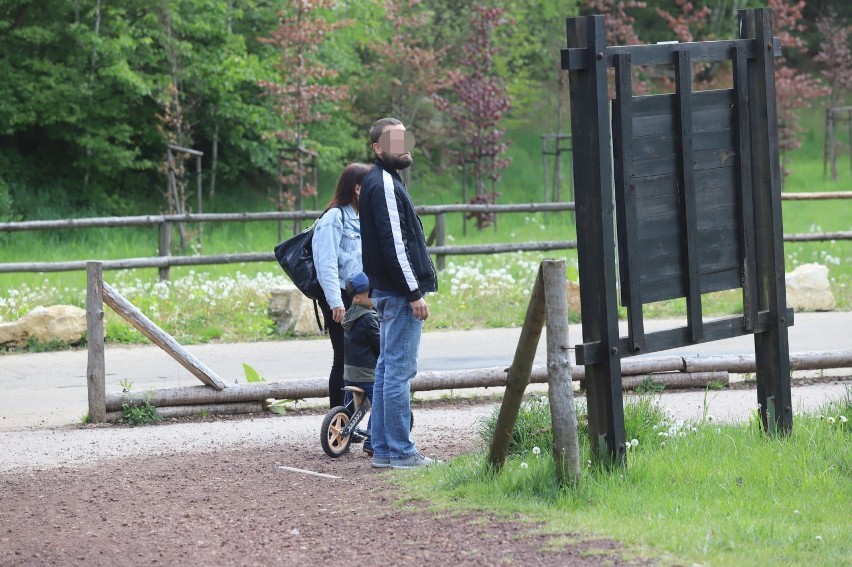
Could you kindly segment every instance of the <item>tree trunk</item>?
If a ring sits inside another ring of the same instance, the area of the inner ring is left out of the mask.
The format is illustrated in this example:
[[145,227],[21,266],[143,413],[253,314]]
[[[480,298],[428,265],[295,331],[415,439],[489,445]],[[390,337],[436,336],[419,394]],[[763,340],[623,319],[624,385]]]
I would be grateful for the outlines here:
[[214,197],[216,185],[216,178],[218,163],[218,155],[219,133],[219,124],[217,123],[214,130],[212,145],[212,158],[210,179],[209,192],[208,194],[210,198]]

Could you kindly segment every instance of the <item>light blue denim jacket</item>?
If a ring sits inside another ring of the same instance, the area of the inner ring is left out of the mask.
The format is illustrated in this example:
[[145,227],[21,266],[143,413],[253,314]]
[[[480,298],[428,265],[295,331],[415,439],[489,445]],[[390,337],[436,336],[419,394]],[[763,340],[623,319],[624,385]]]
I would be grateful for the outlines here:
[[351,204],[343,207],[330,209],[317,221],[312,241],[313,257],[319,281],[323,289],[327,302],[331,308],[343,307],[341,292],[347,280],[352,274],[363,270],[360,229],[360,220]]

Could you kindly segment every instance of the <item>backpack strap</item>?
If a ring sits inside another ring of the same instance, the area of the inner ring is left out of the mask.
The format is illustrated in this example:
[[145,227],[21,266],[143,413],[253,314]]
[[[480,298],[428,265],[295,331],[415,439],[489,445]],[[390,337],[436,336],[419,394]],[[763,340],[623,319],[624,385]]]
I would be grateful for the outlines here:
[[313,300],[314,309],[315,313],[315,317],[321,334],[327,334],[328,330],[327,327],[324,327],[320,319],[318,304],[318,300],[314,299]]

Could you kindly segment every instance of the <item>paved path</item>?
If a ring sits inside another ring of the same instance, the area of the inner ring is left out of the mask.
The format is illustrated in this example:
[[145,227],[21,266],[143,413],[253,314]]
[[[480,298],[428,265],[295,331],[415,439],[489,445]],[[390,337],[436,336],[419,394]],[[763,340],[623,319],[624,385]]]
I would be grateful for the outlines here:
[[[0,356],[0,430],[54,427],[78,422],[87,409],[86,373],[87,351],[82,350]],[[326,376],[330,365],[331,347],[327,339],[249,343],[196,345],[188,349],[228,382],[244,382],[243,363],[249,363],[268,380],[291,380]],[[420,363],[420,370],[450,370],[510,365],[520,333],[519,327],[462,331],[426,332],[422,341]],[[122,379],[132,381],[134,389],[173,387],[195,385],[199,381],[155,346],[108,346],[106,351],[107,392],[120,391]],[[852,349],[852,313],[806,313],[796,315],[795,325],[790,330],[790,352]],[[677,353],[709,355],[753,353],[753,337],[747,336],[650,355]],[[719,417],[742,418],[757,401],[754,392],[719,392],[716,401]],[[808,391],[806,407],[821,403],[827,397],[836,397],[844,393],[845,385],[838,384],[809,390],[795,389],[801,393]],[[684,400],[676,404],[690,410],[703,401],[703,395],[667,393],[665,398],[673,403],[681,396]],[[683,323],[671,320],[646,321],[646,329],[650,331],[678,326]],[[581,337],[580,325],[571,325],[570,340],[574,345]],[[536,357],[536,364],[545,363],[545,346],[542,338]],[[794,394],[794,404],[799,403],[799,394]],[[838,373],[847,376],[848,370]]]

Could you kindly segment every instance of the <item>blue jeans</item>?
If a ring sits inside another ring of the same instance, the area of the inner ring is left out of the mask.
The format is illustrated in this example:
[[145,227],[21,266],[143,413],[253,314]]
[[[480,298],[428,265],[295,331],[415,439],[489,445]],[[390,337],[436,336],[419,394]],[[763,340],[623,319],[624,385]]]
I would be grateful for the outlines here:
[[415,445],[410,438],[410,382],[417,374],[417,362],[423,322],[414,317],[409,301],[402,297],[374,297],[374,305],[378,313],[380,332],[380,353],[376,369],[372,404],[371,439],[375,457],[388,457],[393,460],[403,459],[416,453]]

